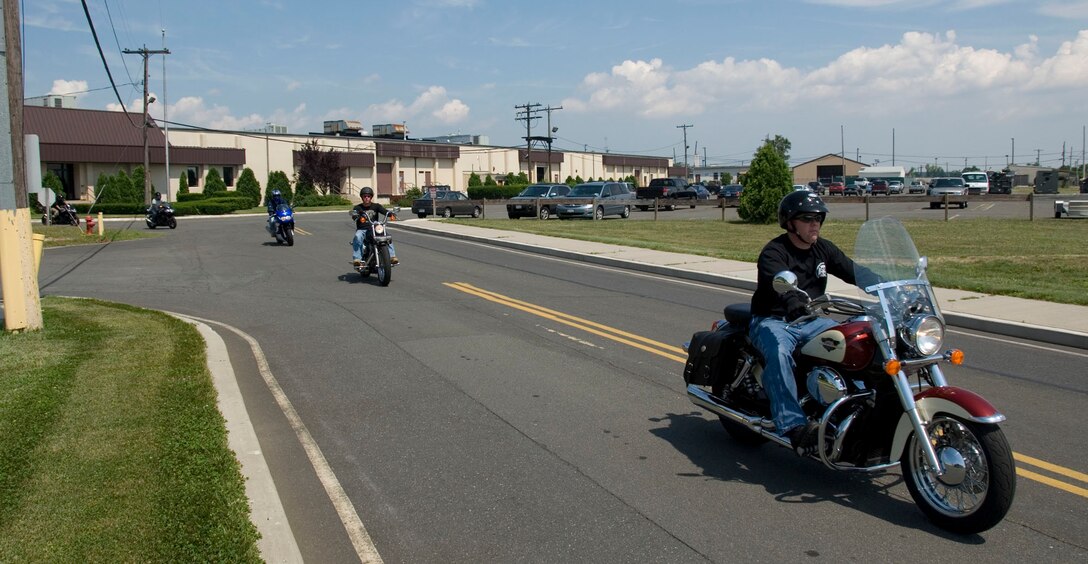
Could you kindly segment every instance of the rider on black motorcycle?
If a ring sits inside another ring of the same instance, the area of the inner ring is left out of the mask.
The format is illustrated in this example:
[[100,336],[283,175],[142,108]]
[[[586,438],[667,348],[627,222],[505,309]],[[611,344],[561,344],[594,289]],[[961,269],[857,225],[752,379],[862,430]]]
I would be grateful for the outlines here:
[[50,207],[50,213],[53,223],[56,223],[62,219],[68,224],[70,218],[60,215],[68,213],[68,205],[63,196],[58,194],[54,202]]
[[[762,380],[771,404],[774,424],[781,436],[788,437],[795,452],[803,456],[813,452],[817,436],[818,424],[805,416],[799,401],[794,372],[793,352],[798,346],[838,323],[829,317],[818,317],[793,325],[789,323],[809,313],[805,307],[809,299],[825,294],[828,273],[855,285],[855,266],[852,260],[830,241],[819,238],[820,229],[829,210],[819,196],[809,191],[792,191],[781,200],[778,210],[779,225],[787,232],[771,240],[759,254],[757,287],[751,302],[750,338],[766,360]],[[787,270],[797,275],[797,286],[801,290],[780,295],[771,285],[775,275]]]
[[[363,187],[360,191],[361,202],[353,207],[351,214],[356,223],[356,232],[352,241],[353,253],[353,262],[354,266],[360,266],[362,262],[366,232],[365,228],[366,212],[371,211],[385,215],[393,215],[380,204],[373,201],[374,193],[372,187]],[[389,247],[391,264],[398,264],[399,260],[396,256],[394,247],[391,243]]]

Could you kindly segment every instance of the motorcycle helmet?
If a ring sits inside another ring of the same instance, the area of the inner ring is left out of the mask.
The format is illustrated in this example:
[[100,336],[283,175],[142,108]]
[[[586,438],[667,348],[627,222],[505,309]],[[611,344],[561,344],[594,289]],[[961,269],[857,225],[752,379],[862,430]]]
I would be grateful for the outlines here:
[[154,199],[159,200],[163,199],[162,198],[162,196],[160,192],[155,192],[154,195]]
[[277,189],[274,189],[271,193],[272,196],[274,197],[281,196],[281,191]]
[[368,196],[372,197],[373,199],[374,193],[374,192],[372,188],[368,186],[367,187],[363,187],[360,191],[360,197],[362,198]]
[[815,213],[820,215],[821,225],[828,214],[828,209],[820,197],[811,191],[805,190],[797,190],[789,193],[781,200],[778,209],[778,218],[780,227],[788,231],[787,223],[799,215],[807,213]]

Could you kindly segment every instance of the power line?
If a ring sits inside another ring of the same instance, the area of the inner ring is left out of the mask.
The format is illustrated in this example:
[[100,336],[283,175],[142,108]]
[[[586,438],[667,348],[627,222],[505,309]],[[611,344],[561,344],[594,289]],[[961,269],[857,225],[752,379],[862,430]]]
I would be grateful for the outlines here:
[[89,11],[86,0],[80,0],[97,49],[108,77],[110,83],[124,114],[125,114],[132,126],[137,127],[131,118],[117,90],[117,86],[113,78],[103,52],[92,20]]

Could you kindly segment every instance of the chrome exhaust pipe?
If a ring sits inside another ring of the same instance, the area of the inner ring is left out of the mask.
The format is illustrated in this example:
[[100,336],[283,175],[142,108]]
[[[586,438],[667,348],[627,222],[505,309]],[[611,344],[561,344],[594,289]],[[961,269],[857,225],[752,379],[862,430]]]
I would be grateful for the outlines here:
[[762,423],[763,417],[746,415],[729,407],[719,398],[709,393],[695,384],[687,384],[687,394],[690,401],[694,404],[720,416],[726,417],[745,426],[753,432],[760,435],[769,440],[787,448],[791,448],[789,440],[765,428]]

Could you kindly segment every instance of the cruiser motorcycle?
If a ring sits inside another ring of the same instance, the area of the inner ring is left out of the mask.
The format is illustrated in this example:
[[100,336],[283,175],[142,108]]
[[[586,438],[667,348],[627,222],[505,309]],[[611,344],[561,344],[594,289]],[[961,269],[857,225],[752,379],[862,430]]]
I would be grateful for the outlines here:
[[80,220],[74,207],[70,204],[66,204],[62,209],[50,208],[48,217],[44,212],[41,217],[41,222],[44,226],[50,223],[54,225],[67,225],[80,226]]
[[[834,315],[839,323],[800,346],[794,356],[802,409],[819,423],[815,453],[810,457],[837,471],[880,473],[899,466],[910,494],[921,511],[938,527],[960,534],[973,534],[994,527],[1007,514],[1015,495],[1016,477],[1011,448],[998,424],[1006,418],[980,395],[949,385],[940,365],[963,363],[963,351],[944,348],[945,322],[926,274],[927,260],[919,255],[905,227],[892,217],[867,221],[859,230],[854,256],[858,281],[871,280],[857,300],[826,295],[810,300],[800,323],[817,316]],[[761,382],[763,359],[747,336],[751,317],[749,303],[726,306],[725,319],[715,322],[709,331],[696,332],[684,348],[689,352],[684,374],[689,401],[719,416],[723,428],[737,441],[751,446],[769,442],[790,448],[790,440],[774,428],[769,402]],[[796,275],[785,270],[774,278],[774,288],[780,293],[796,290]]]
[[[391,210],[388,214],[382,215],[373,210],[367,210],[364,216],[364,249],[361,264],[355,267],[356,271],[366,280],[373,272],[381,286],[388,286],[391,281],[392,264],[390,254],[390,245],[393,239],[386,228],[387,222],[395,219],[397,210]],[[357,219],[356,215],[353,211],[352,218]]]

